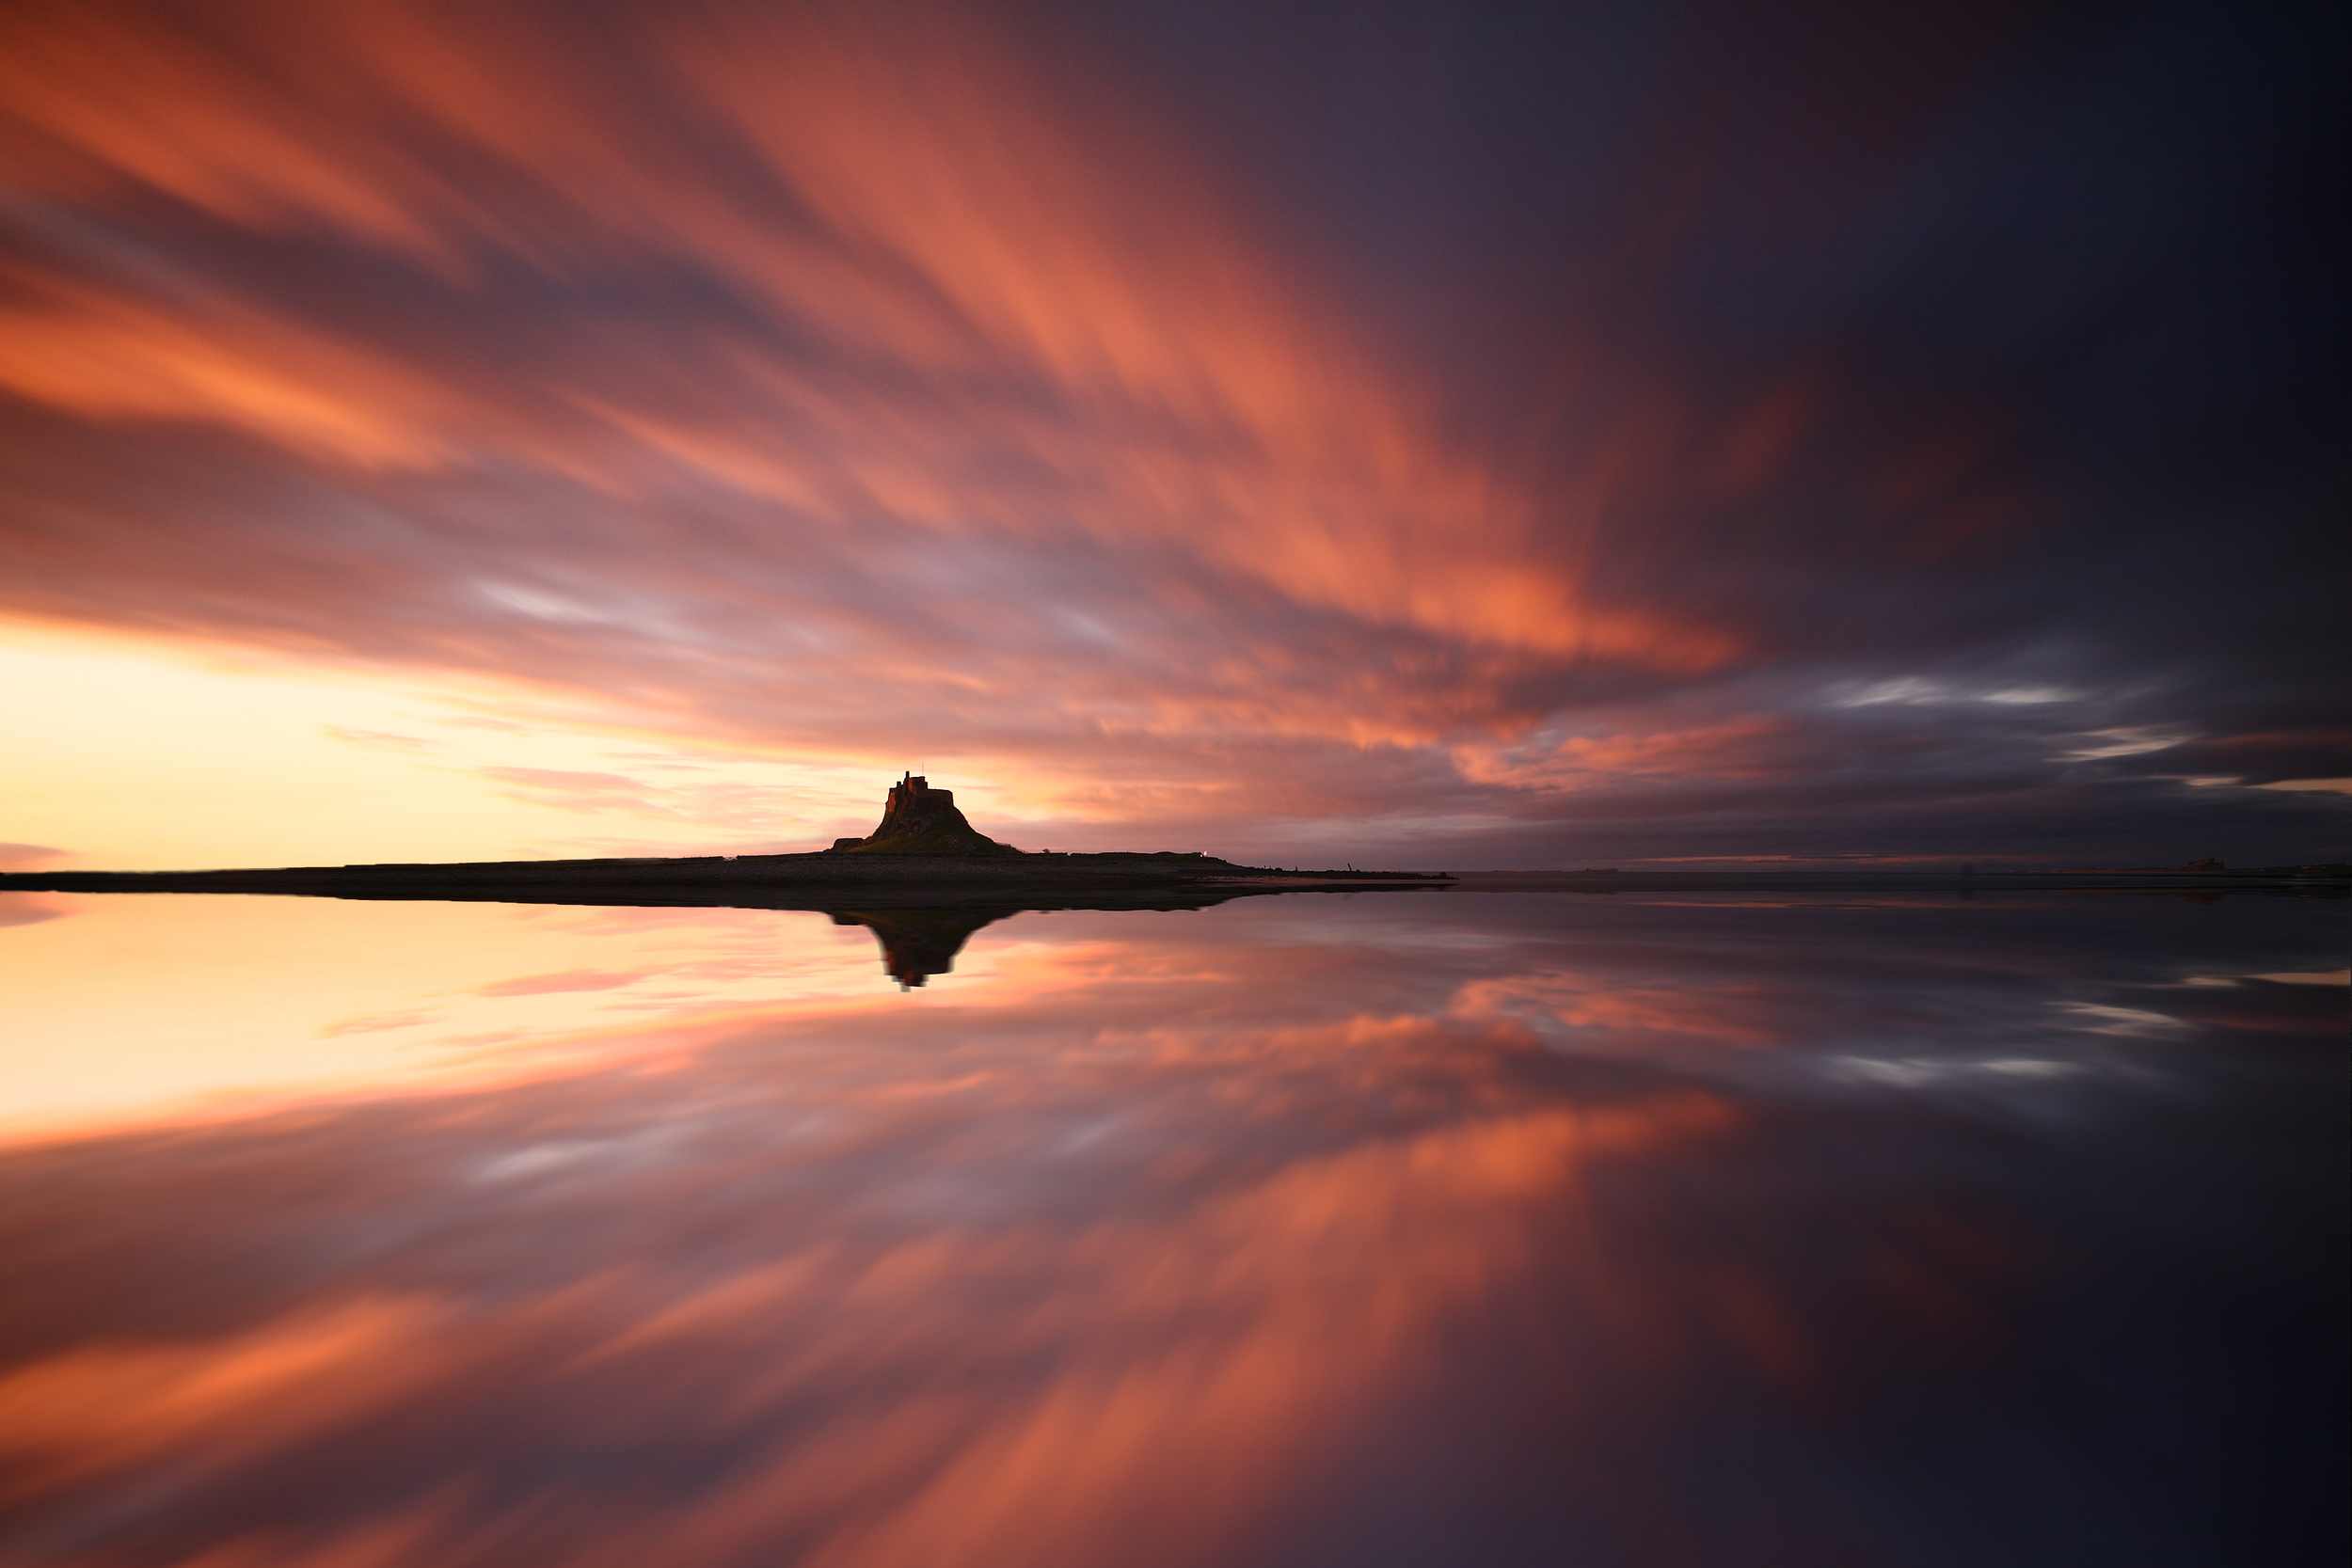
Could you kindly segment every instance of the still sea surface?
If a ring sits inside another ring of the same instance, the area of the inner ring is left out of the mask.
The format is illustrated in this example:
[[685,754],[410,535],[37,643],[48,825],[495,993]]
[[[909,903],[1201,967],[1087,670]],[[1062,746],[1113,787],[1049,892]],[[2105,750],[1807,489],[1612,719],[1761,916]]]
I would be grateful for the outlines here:
[[2346,903],[2249,895],[1613,895],[1421,890],[1242,897],[1207,909],[920,915],[153,895],[0,896],[8,1034],[0,1096],[0,1563],[54,1568],[1797,1568],[2332,1563],[2341,1545]]

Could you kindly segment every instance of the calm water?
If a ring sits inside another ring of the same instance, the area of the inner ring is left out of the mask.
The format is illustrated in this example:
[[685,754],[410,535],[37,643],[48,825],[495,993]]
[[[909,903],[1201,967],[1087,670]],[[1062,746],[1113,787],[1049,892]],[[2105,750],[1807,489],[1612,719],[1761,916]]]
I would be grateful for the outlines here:
[[2346,905],[2268,896],[1628,897],[1422,892],[1248,898],[1203,911],[905,916],[219,898],[11,896],[0,901],[10,1027],[0,1164],[0,1439],[8,1563],[210,1568],[1152,1568],[1399,1565],[2261,1565],[2333,1560],[2339,1483]]

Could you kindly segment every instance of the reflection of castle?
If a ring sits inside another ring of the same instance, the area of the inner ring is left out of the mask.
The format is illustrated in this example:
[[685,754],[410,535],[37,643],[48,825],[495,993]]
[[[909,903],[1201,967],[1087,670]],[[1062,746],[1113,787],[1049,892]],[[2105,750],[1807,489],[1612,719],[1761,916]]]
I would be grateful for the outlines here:
[[969,936],[979,928],[1014,911],[1007,909],[973,910],[968,909],[929,910],[913,909],[866,911],[829,911],[834,925],[866,927],[874,932],[881,943],[885,970],[903,990],[922,987],[930,976],[951,972],[954,959]]
[[1021,851],[978,833],[954,804],[952,791],[930,788],[926,778],[908,773],[889,789],[882,823],[866,838],[837,838],[830,852],[872,852],[973,855],[1014,855]]

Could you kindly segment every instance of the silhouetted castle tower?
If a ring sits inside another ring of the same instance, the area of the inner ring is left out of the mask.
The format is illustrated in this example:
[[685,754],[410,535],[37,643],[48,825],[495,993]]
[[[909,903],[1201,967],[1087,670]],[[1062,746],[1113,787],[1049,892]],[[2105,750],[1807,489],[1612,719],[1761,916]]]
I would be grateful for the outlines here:
[[977,832],[954,804],[952,791],[930,788],[926,778],[908,772],[888,791],[883,817],[874,832],[863,839],[836,839],[833,851],[1008,855],[1021,852]]

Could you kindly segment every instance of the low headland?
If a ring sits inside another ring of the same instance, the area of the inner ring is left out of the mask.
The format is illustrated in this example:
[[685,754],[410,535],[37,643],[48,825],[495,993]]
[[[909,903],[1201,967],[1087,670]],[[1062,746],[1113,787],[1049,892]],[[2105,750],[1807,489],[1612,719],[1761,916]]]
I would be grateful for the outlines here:
[[866,838],[841,838],[828,850],[788,854],[405,863],[152,872],[63,871],[0,875],[0,891],[271,894],[373,898],[700,904],[746,902],[782,908],[814,899],[804,907],[830,907],[849,898],[863,904],[912,905],[982,899],[993,905],[1038,898],[1057,902],[1130,895],[1150,900],[1180,893],[1263,887],[1442,886],[1445,875],[1343,869],[1311,871],[1239,864],[1201,852],[1025,852],[977,832],[945,791],[911,774],[890,788],[882,823]]
[[996,908],[1195,907],[1248,892],[1451,888],[1493,892],[1785,892],[1788,893],[2110,891],[2185,893],[2268,892],[2342,898],[2352,889],[2352,867],[2336,864],[2230,869],[2210,859],[2173,868],[1962,871],[1852,869],[1663,871],[1599,868],[1443,873],[1268,867],[1242,864],[1200,852],[1025,852],[977,832],[946,791],[911,773],[890,788],[882,823],[866,837],[839,839],[827,850],[787,854],[403,863],[182,871],[54,871],[0,875],[0,891],[265,894],[359,898],[575,903],[732,905],[810,909],[982,906]]

